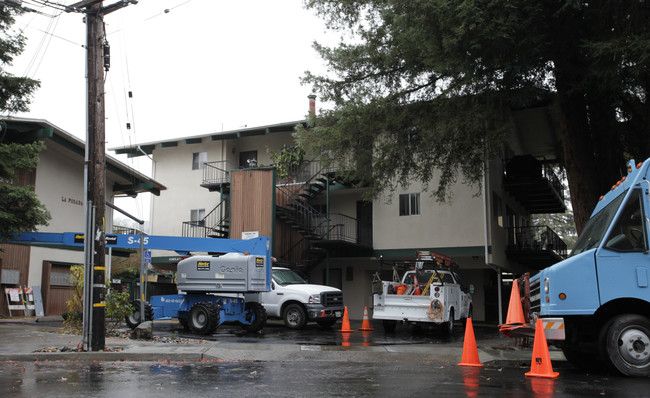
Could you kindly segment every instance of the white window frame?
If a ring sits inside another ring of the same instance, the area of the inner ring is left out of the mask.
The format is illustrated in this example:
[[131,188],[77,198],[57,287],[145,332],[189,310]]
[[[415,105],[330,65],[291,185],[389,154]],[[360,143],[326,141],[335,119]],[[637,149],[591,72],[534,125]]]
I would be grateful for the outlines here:
[[202,169],[206,168],[207,158],[207,152],[194,152],[192,156],[192,170],[195,170]]
[[190,220],[193,225],[200,225],[200,224],[204,219],[206,214],[204,208],[202,209],[191,209],[190,214]]
[[408,193],[399,195],[399,216],[412,216],[421,214],[421,209],[420,192],[416,193]]

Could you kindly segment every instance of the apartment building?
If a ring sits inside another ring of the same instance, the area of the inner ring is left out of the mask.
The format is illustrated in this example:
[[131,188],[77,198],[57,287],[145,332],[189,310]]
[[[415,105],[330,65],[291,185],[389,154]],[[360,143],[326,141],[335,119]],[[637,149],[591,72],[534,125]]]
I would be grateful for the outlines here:
[[[114,149],[116,153],[137,156],[149,155],[153,160],[155,173],[152,177],[166,186],[167,190],[152,201],[152,234],[169,235],[241,239],[257,235],[269,235],[273,243],[273,255],[279,263],[302,272],[311,281],[341,288],[352,319],[361,319],[364,306],[372,307],[371,283],[381,264],[395,260],[415,260],[417,250],[430,250],[451,256],[456,261],[465,284],[474,288],[474,319],[496,322],[507,307],[498,305],[509,297],[508,275],[535,271],[566,257],[566,246],[549,227],[529,225],[532,214],[564,212],[562,188],[549,166],[557,161],[556,150],[559,146],[547,108],[539,107],[514,112],[516,126],[499,158],[489,160],[482,189],[458,183],[453,188],[453,200],[448,203],[439,203],[415,181],[404,191],[369,200],[364,195],[365,189],[351,186],[340,180],[336,170],[323,169],[317,159],[306,159],[287,175],[279,175],[273,166],[272,151],[280,152],[283,145],[293,146],[292,134],[296,125],[305,124],[304,120],[152,142]],[[390,267],[383,267],[382,276],[391,276]]]
[[[39,232],[83,232],[85,215],[84,204],[84,180],[85,146],[84,142],[45,120],[12,117],[3,120],[3,142],[24,142],[43,141],[47,147],[39,155],[40,160],[36,169],[29,172],[20,172],[20,184],[33,186],[40,201],[49,211],[52,218],[47,226],[39,227]],[[0,246],[0,267],[2,290],[0,297],[0,314],[9,315],[4,288],[28,287],[40,291],[45,315],[59,315],[66,311],[66,301],[72,297],[72,284],[70,280],[70,266],[84,263],[83,247],[72,248],[54,244],[28,245],[5,244]],[[113,158],[107,156],[106,175],[106,200],[110,201],[119,196],[134,196],[140,193],[149,192],[158,195],[165,187]],[[107,207],[106,216],[106,231],[111,232],[113,211]]]

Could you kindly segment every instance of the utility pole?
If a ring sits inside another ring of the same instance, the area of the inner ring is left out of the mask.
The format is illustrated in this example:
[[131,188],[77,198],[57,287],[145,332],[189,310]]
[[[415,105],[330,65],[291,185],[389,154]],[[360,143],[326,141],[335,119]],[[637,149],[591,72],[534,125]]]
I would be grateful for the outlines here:
[[130,4],[137,4],[137,0],[122,0],[105,7],[102,0],[84,0],[66,7],[67,12],[84,12],[87,30],[87,122],[86,159],[86,208],[87,226],[84,238],[84,249],[86,254],[84,300],[84,332],[83,341],[86,348],[95,351],[103,350],[105,346],[105,214],[106,177],[104,74],[110,66],[110,51],[104,28],[104,16]]

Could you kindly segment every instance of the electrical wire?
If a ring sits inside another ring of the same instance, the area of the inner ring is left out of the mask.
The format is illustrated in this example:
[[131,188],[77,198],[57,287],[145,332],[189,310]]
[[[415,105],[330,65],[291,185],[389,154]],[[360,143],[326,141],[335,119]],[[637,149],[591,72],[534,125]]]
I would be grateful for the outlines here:
[[109,35],[111,35],[119,32],[123,30],[127,30],[139,25],[143,23],[163,15],[170,13],[171,11],[184,5],[191,2],[193,0],[187,0],[175,6],[168,8],[164,9],[163,11],[151,16],[146,18],[143,20],[126,27],[124,27],[115,31],[110,32]]

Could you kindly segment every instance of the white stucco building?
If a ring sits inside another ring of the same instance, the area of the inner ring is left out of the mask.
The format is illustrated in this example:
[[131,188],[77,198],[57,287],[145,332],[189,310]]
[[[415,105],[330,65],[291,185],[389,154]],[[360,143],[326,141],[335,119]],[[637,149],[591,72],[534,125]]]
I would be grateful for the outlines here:
[[[21,173],[21,184],[34,186],[35,193],[50,213],[52,218],[47,226],[39,226],[39,232],[83,232],[85,215],[84,200],[84,173],[85,143],[45,120],[20,118],[9,118],[2,120],[5,130],[4,140],[11,142],[31,142],[37,140],[43,141],[47,147],[39,154],[40,160],[38,166],[33,172]],[[70,266],[84,263],[83,247],[74,249],[53,245],[45,247],[22,245],[5,244],[0,255],[0,268],[3,276],[2,287],[38,287],[42,294],[45,315],[61,314],[66,311],[65,302],[71,298],[72,290],[69,278]],[[142,192],[160,193],[165,187],[113,158],[107,157],[106,174],[106,200],[111,203],[116,196],[135,195]],[[113,210],[107,207],[106,214],[106,231],[111,233]],[[8,314],[3,291],[0,301],[0,314]]]
[[[519,274],[540,269],[566,255],[566,247],[551,229],[527,225],[531,214],[565,211],[561,189],[551,172],[549,165],[558,162],[555,153],[558,143],[547,109],[540,107],[513,112],[517,124],[500,158],[488,161],[483,189],[457,183],[453,188],[453,202],[440,204],[416,182],[403,191],[367,202],[363,197],[364,188],[353,188],[337,181],[335,172],[320,169],[317,161],[304,161],[302,169],[286,181],[275,180],[275,196],[258,199],[265,202],[273,200],[274,210],[269,229],[273,242],[273,254],[279,262],[303,272],[313,283],[324,283],[341,288],[352,319],[361,319],[364,306],[372,307],[371,280],[379,268],[379,260],[414,259],[416,250],[431,250],[451,256],[459,266],[464,283],[474,287],[474,319],[498,322],[501,277],[506,273]],[[295,126],[306,121],[292,121],[286,123],[164,140],[114,149],[116,153],[132,156],[150,155],[154,163],[154,179],[167,187],[167,191],[152,201],[152,234],[242,238],[232,233],[231,224],[245,215],[231,213],[231,194],[239,188],[231,184],[232,173],[239,169],[265,168],[273,163],[268,151],[280,151],[283,145],[293,145],[292,134]]]

